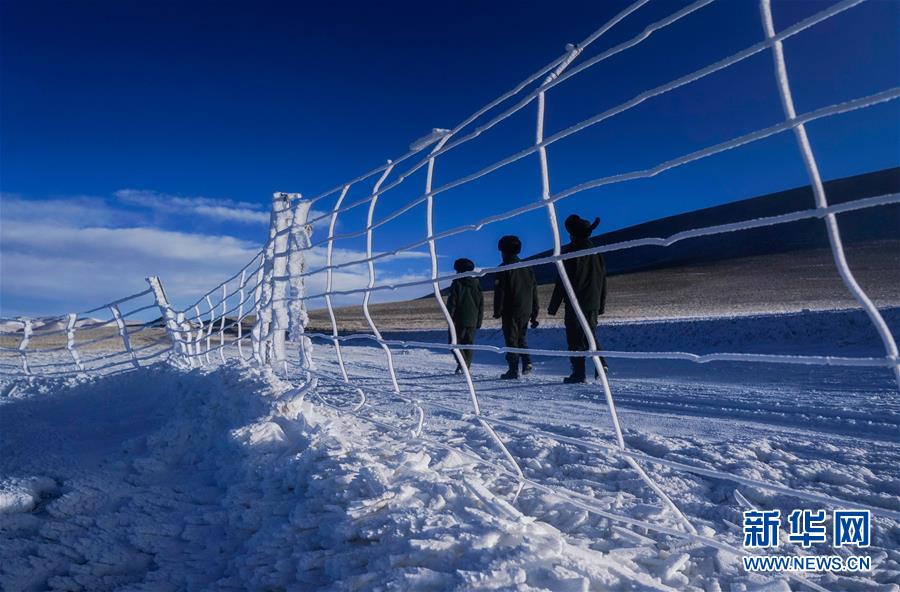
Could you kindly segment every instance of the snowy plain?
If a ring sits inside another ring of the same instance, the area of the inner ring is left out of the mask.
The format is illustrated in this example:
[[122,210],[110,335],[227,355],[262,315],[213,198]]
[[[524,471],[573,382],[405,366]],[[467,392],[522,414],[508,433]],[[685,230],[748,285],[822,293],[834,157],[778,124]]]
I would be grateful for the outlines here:
[[[504,454],[474,416],[465,384],[447,351],[393,348],[402,397],[392,394],[383,351],[370,341],[347,341],[342,347],[353,387],[343,384],[331,343],[315,338],[316,387],[292,367],[290,379],[238,362],[186,371],[164,363],[116,376],[0,384],[0,589],[9,590],[803,590],[808,585],[786,576],[747,575],[732,552],[611,518],[602,512],[680,532],[683,524],[638,474],[616,454],[608,410],[598,383],[563,387],[566,358],[536,358],[536,373],[518,381],[499,381],[503,355],[476,351],[473,372],[481,406],[529,481],[515,500],[518,483]],[[705,363],[610,358],[610,381],[629,449],[645,455],[900,512],[900,401],[889,369],[722,362]],[[603,324],[598,332],[606,350],[734,352],[880,357],[884,354],[874,330],[859,310]],[[641,461],[641,465],[703,536],[741,549],[741,512],[751,506],[784,511],[819,505],[781,493]],[[900,590],[900,521],[874,518],[871,574],[805,575],[806,580],[827,590]],[[532,347],[561,349],[565,338],[557,327],[531,332]],[[386,333],[385,339],[444,342],[444,331]],[[805,550],[783,544],[781,552],[834,554],[830,546]],[[419,417],[408,399],[420,401],[425,421],[420,437],[413,436]],[[500,346],[500,335],[486,329],[478,342]],[[884,311],[896,335],[900,309]]]

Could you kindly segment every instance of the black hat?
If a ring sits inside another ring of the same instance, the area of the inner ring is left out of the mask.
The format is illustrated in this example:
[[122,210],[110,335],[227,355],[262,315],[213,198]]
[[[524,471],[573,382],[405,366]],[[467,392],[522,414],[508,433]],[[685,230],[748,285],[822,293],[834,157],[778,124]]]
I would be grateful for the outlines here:
[[582,218],[576,214],[572,214],[565,219],[565,228],[572,237],[577,238],[589,238],[594,229],[599,225],[600,221],[599,217],[595,218],[592,223],[587,220]]
[[498,242],[498,249],[503,253],[517,255],[521,252],[522,244],[520,238],[514,235],[505,235]]
[[463,273],[475,270],[474,262],[467,258],[458,258],[454,263],[454,270],[458,273]]

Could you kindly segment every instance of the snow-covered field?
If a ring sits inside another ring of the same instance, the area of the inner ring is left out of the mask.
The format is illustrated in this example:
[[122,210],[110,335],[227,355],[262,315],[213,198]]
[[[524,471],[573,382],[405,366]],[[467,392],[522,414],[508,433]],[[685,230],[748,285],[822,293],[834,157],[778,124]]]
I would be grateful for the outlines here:
[[[804,582],[782,576],[747,575],[733,553],[704,544],[704,539],[741,549],[741,512],[751,506],[784,511],[819,506],[783,493],[705,476],[642,460],[640,465],[683,512],[701,539],[675,536],[686,527],[637,471],[609,448],[615,441],[599,385],[562,386],[566,358],[537,358],[535,374],[517,382],[499,381],[503,356],[477,351],[473,371],[481,407],[529,480],[517,499],[513,468],[485,428],[475,420],[465,383],[445,350],[394,349],[403,400],[392,394],[381,348],[367,341],[347,342],[343,349],[350,377],[367,395],[362,407],[358,391],[341,383],[332,345],[316,339],[317,387],[237,363],[186,372],[165,364],[95,380],[3,384],[0,399],[0,590],[473,590],[806,590]],[[629,448],[644,455],[900,512],[900,397],[888,369],[610,359],[610,381]],[[608,324],[600,329],[601,340],[609,350],[774,353],[878,357],[884,355],[874,331],[860,312],[820,312],[782,315]],[[806,580],[829,590],[900,590],[900,521],[874,518],[871,574],[805,575]],[[564,340],[559,328],[543,328],[531,334],[533,347],[560,348]],[[387,339],[444,341],[443,331],[388,334]],[[780,553],[855,554],[825,546],[807,550],[783,543]],[[420,437],[413,437],[419,414],[405,397],[421,401],[425,423]],[[489,329],[478,342],[499,345],[499,335]],[[885,311],[896,334],[900,309]]]

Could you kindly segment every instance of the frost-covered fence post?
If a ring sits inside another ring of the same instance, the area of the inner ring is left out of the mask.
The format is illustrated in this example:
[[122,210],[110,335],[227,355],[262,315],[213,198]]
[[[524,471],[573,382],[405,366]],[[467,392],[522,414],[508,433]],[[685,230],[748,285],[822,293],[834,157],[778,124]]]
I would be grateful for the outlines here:
[[239,296],[237,318],[237,324],[236,328],[237,332],[237,337],[236,341],[239,357],[242,362],[245,360],[242,347],[243,336],[242,332],[243,326],[244,315],[243,315],[245,295],[246,277],[246,269],[241,272],[239,284]]
[[290,254],[291,222],[291,199],[299,199],[300,195],[279,192],[273,194],[273,216],[275,224],[274,246],[271,281],[270,322],[269,336],[271,341],[271,357],[269,361],[283,365],[286,361],[285,346],[286,336],[289,329],[288,298],[288,259]]
[[287,304],[287,277],[290,223],[291,219],[290,202],[292,197],[299,198],[299,194],[291,194],[276,192],[273,197],[270,221],[269,236],[263,256],[263,263],[260,269],[262,275],[257,303],[257,319],[252,332],[255,356],[259,365],[268,364],[274,361],[286,361],[284,346],[286,333],[289,327]]
[[252,355],[259,365],[263,364],[261,355],[262,345],[261,346],[262,332],[263,286],[267,262],[270,261],[270,252],[268,244],[263,250],[261,262],[257,272],[256,282],[256,286],[254,290],[254,314],[255,318],[253,326],[251,330],[251,345]]
[[199,305],[194,305],[194,315],[193,319],[197,326],[197,334],[191,338],[195,346],[195,351],[198,363],[201,367],[204,365],[202,356],[203,352],[202,341],[205,329],[202,314],[199,308]]
[[184,312],[178,312],[176,315],[176,321],[177,325],[182,331],[185,338],[181,343],[183,344],[185,354],[187,358],[189,366],[192,368],[194,367],[194,348],[192,339],[190,322],[187,320]]
[[227,362],[224,354],[225,340],[225,328],[227,308],[227,301],[228,297],[227,288],[227,283],[222,285],[222,308],[219,329],[218,331],[219,335],[219,356],[222,363]]
[[289,279],[289,336],[291,341],[299,344],[300,352],[300,362],[304,368],[312,369],[312,341],[304,334],[308,321],[308,316],[305,298],[306,294],[303,274],[306,268],[306,253],[311,245],[312,227],[306,223],[312,202],[303,200],[298,198],[294,202],[291,213],[289,252],[287,263]]
[[272,283],[276,233],[277,235],[278,222],[277,218],[280,207],[279,200],[273,199],[272,208],[270,216],[269,235],[263,254],[263,261],[260,268],[261,280],[258,287],[258,298],[256,304],[256,320],[252,333],[254,354],[258,364],[261,366],[268,363],[270,346],[270,327],[272,320]]
[[76,313],[69,313],[66,329],[66,333],[67,343],[66,348],[69,352],[78,371],[80,372],[84,372],[84,368],[79,355],[75,347],[75,330],[77,315]]
[[334,205],[331,215],[329,226],[326,253],[326,274],[325,301],[329,316],[332,329],[332,339],[338,363],[344,382],[350,382],[346,369],[338,337],[339,333],[331,296],[333,285],[333,253],[335,229],[341,206],[352,184],[345,184],[340,194]]
[[125,351],[129,354],[132,364],[136,369],[140,369],[140,365],[134,352],[131,346],[127,327],[117,304],[114,304],[109,307],[118,328],[118,331],[122,339]]
[[209,318],[206,330],[206,350],[205,355],[207,363],[211,363],[210,355],[211,345],[211,337],[215,322],[215,312],[211,297],[208,293],[205,299],[207,303],[209,311]]
[[18,347],[22,362],[24,375],[30,376],[31,372],[28,364],[26,350],[33,332],[32,323],[31,319],[27,318],[23,318],[19,320],[23,323],[23,337]]
[[176,314],[168,300],[164,290],[160,279],[156,276],[150,276],[145,278],[153,293],[157,305],[160,311],[162,320],[173,345],[173,351],[179,351],[189,366],[193,366],[188,350],[188,346],[180,334],[180,322]]

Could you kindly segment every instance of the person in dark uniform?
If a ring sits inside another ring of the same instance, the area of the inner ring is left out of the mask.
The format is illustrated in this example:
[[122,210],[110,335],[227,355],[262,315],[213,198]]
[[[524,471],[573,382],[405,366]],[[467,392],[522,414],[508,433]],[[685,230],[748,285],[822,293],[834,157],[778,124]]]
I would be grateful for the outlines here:
[[[604,315],[607,291],[605,262],[600,254],[596,253],[575,258],[564,260],[564,266],[578,303],[586,319],[591,331],[595,333],[599,315]],[[587,351],[589,347],[588,337],[583,330],[560,276],[557,280],[548,308],[548,315],[556,315],[561,303],[566,302],[564,320],[568,347],[569,351]],[[562,253],[569,253],[593,247],[590,238],[592,232],[599,224],[599,217],[591,222],[573,214],[566,219],[565,227],[570,235],[571,242],[562,249]],[[563,381],[568,384],[585,382],[585,357],[570,357],[572,374]],[[605,371],[607,367],[605,361],[601,356],[601,361]]]
[[[447,304],[447,308],[453,321],[457,336],[457,343],[461,345],[469,345],[474,343],[475,334],[482,325],[484,311],[483,302],[483,293],[478,279],[471,277],[454,279],[450,286]],[[454,270],[458,273],[473,271],[475,267],[473,262],[466,258],[459,258],[454,263]],[[467,368],[471,368],[474,351],[470,349],[460,349]],[[456,374],[463,372],[461,367],[457,361]]]
[[[493,317],[502,319],[502,329],[506,347],[527,348],[526,335],[530,319],[532,329],[537,327],[538,302],[537,285],[533,270],[529,267],[497,272],[495,276],[494,297],[494,312]],[[520,261],[518,256],[522,247],[521,240],[516,236],[509,235],[501,237],[497,245],[501,253],[503,265],[509,265]],[[531,372],[533,368],[529,354],[507,353],[508,371],[501,375],[501,379],[515,379],[519,377],[519,360],[521,359],[523,375]]]

